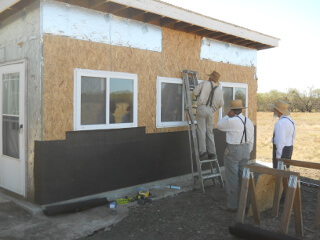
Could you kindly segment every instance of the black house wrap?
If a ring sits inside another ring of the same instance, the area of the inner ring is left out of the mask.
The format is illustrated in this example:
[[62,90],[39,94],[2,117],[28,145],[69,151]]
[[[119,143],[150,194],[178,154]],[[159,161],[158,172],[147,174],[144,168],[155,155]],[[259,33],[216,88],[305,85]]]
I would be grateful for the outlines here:
[[[187,131],[147,134],[144,127],[123,129],[84,131],[77,131],[67,132],[66,136],[66,140],[48,141],[35,141],[35,161],[34,165],[35,187],[35,202],[42,205],[118,189],[187,174],[191,172],[188,135]],[[217,130],[214,130],[217,152],[220,164],[223,165],[223,154],[226,147],[225,138],[225,134]]]

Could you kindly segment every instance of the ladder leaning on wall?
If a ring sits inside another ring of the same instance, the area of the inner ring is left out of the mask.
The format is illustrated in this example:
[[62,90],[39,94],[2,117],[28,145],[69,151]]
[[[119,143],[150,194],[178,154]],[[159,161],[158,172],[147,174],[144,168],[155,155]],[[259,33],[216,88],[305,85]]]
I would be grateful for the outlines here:
[[[215,183],[215,178],[218,178],[221,187],[223,187],[223,181],[218,161],[217,159],[200,160],[199,147],[198,142],[198,138],[196,130],[197,125],[196,122],[196,116],[195,111],[196,105],[194,97],[192,90],[198,85],[197,72],[188,70],[183,70],[182,73],[183,87],[184,93],[185,113],[187,118],[188,126],[189,143],[192,175],[193,180],[195,186],[196,180],[200,179],[203,192],[205,193],[204,182],[205,180],[212,179],[214,185]],[[194,169],[194,161],[196,162],[197,170],[197,175],[195,174]],[[210,167],[210,169],[203,169],[205,164],[208,168],[208,164]]]

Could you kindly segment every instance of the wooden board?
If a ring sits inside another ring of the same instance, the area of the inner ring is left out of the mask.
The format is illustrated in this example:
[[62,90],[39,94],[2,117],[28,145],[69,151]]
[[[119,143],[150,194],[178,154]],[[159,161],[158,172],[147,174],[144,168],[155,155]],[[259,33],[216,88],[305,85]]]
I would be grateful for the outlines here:
[[[274,193],[275,185],[275,177],[270,175],[263,174],[258,177],[255,189],[256,193],[256,197],[257,207],[259,210],[259,212],[262,212],[268,209],[272,208],[273,204]],[[251,205],[248,212],[248,216],[252,216],[252,207]]]
[[316,169],[320,170],[320,163],[311,162],[303,161],[294,160],[284,159],[277,159],[277,161],[283,161],[285,165],[296,166],[306,168]]
[[296,172],[281,170],[271,168],[267,167],[259,166],[252,164],[246,164],[245,166],[246,168],[250,168],[252,172],[256,173],[265,174],[269,174],[275,176],[279,176],[288,178],[291,175],[295,176],[300,177],[300,173]]

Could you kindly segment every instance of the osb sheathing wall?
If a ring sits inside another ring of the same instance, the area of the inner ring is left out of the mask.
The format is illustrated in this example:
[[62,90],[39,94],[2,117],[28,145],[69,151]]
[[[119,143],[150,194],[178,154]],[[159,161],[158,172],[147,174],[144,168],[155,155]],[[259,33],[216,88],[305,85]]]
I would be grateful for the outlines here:
[[208,79],[205,74],[214,70],[218,71],[221,75],[220,81],[227,82],[248,83],[249,107],[249,117],[256,123],[256,99],[257,81],[253,78],[254,74],[254,68],[209,61],[200,59],[200,55],[201,37],[186,33],[179,32],[163,28],[162,52],[156,52],[125,47],[116,46],[49,35],[44,35],[44,91],[43,95],[44,113],[44,140],[61,140],[65,139],[66,131],[73,131],[74,105],[74,68],[132,73],[138,74],[138,126],[146,126],[147,133],[164,132],[185,130],[187,128],[156,128],[156,86],[157,76],[166,77],[181,78],[181,70],[186,69],[198,71],[198,79]]

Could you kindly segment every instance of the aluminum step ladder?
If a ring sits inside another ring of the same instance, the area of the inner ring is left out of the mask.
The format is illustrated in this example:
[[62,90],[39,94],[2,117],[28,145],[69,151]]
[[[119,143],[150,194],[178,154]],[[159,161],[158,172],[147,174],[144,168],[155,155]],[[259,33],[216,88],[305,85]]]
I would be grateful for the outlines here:
[[[188,70],[182,70],[182,78],[183,82],[185,113],[187,118],[188,126],[189,143],[192,175],[195,185],[198,179],[200,179],[202,189],[205,194],[204,181],[207,180],[212,179],[214,186],[215,184],[215,179],[218,178],[221,187],[225,186],[224,185],[219,164],[218,159],[214,159],[200,160],[199,147],[198,142],[198,138],[196,128],[197,128],[196,119],[196,99],[192,92],[193,90],[198,84],[197,72]],[[194,169],[194,162],[196,162],[197,170],[197,174],[195,174]]]

